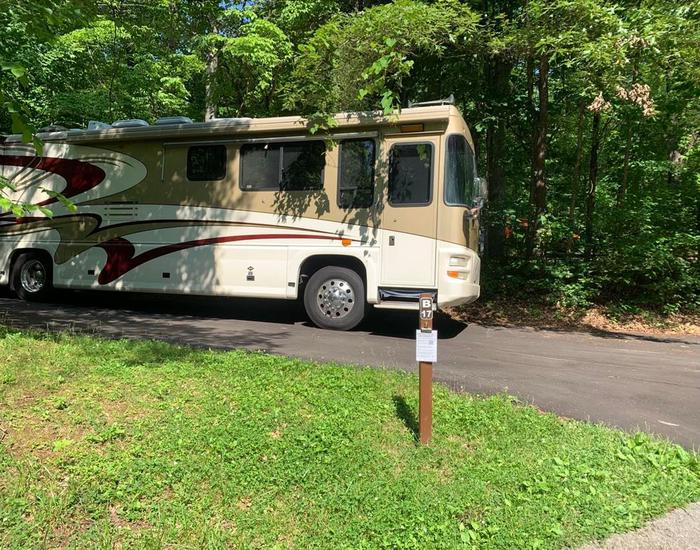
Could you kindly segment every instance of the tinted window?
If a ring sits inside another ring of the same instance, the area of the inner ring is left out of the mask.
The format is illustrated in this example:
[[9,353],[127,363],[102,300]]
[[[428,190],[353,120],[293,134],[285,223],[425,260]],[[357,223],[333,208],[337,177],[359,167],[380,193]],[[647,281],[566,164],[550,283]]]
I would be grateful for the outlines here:
[[475,163],[474,154],[465,137],[461,135],[452,135],[448,137],[445,176],[445,202],[450,205],[458,205],[471,206],[476,195]]
[[321,140],[301,143],[287,144],[282,146],[282,162],[281,189],[291,191],[320,189],[323,187],[322,176],[325,163],[325,144]]
[[241,149],[241,181],[240,185],[243,190],[282,190],[293,191],[321,189],[323,185],[322,175],[325,164],[325,144],[321,141],[310,141],[306,142],[259,144],[244,145]]
[[241,148],[241,188],[245,190],[259,190],[270,189],[275,190],[279,189],[280,158],[281,154],[280,147],[267,144],[265,145],[246,145]]
[[223,145],[208,145],[204,146],[193,146],[188,149],[187,166],[187,178],[192,181],[203,181],[220,180],[224,178],[226,174],[226,147]]
[[341,143],[340,150],[339,184],[338,191],[338,207],[343,208],[368,208],[372,205],[374,188],[375,142],[371,140],[349,140]]
[[398,145],[392,146],[390,162],[389,187],[389,203],[394,204],[428,204],[431,199],[431,182],[433,146],[428,143]]

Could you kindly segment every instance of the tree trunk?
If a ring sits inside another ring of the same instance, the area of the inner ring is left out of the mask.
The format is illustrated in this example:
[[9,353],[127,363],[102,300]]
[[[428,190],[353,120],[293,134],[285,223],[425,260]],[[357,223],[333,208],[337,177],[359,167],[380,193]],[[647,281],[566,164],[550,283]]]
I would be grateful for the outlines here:
[[549,93],[548,95],[549,60],[547,55],[543,54],[540,59],[538,84],[539,106],[536,122],[532,163],[532,171],[533,175],[531,191],[532,209],[532,215],[528,227],[526,250],[526,260],[531,259],[536,243],[536,238],[540,216],[546,208],[546,189],[545,170],[548,122]]
[[[216,75],[218,68],[219,60],[218,51],[215,49],[208,53],[206,61],[205,78],[205,121],[213,119],[217,117],[218,107],[218,103],[216,95]],[[212,29],[213,34],[218,34],[218,29],[215,24]]]
[[622,204],[624,202],[628,187],[629,167],[631,153],[632,131],[631,125],[628,124],[627,128],[623,166],[623,172],[622,183],[618,189],[617,200],[618,204]]
[[576,207],[581,174],[581,164],[583,157],[583,130],[585,118],[585,104],[580,102],[578,112],[577,134],[576,151],[576,158],[573,177],[571,181],[571,195],[569,207],[569,223],[571,234],[569,239],[568,250],[569,254],[572,251],[574,242],[574,234],[576,222]]
[[595,204],[598,171],[598,159],[600,143],[600,130],[601,116],[600,112],[594,112],[591,136],[591,144],[589,164],[589,174],[586,201],[585,230],[585,252],[587,260],[594,256],[593,219]]
[[[503,209],[506,192],[506,177],[503,163],[505,155],[506,136],[504,103],[508,93],[508,81],[513,66],[501,56],[494,56],[486,60],[486,67],[487,87],[493,106],[487,127],[486,142],[486,150],[489,212],[499,213]],[[491,219],[487,231],[487,251],[489,256],[495,258],[504,256],[504,228],[502,223],[495,223]]]
[[171,52],[175,52],[177,50],[179,34],[181,34],[175,30],[179,28],[179,15],[178,4],[175,0],[170,0],[168,7],[169,14],[170,16],[168,34],[168,47]]

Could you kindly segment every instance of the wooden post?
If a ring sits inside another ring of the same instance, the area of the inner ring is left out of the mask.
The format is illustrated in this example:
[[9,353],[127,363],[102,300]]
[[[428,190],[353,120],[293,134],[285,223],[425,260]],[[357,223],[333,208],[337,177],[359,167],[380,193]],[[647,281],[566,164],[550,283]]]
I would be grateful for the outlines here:
[[[428,444],[432,438],[432,379],[433,363],[426,361],[419,361],[419,438],[421,444]],[[420,331],[426,333],[431,333],[433,326],[433,296],[430,294],[421,294],[419,304],[419,321]]]
[[419,362],[419,435],[421,444],[428,444],[432,438],[432,376],[433,364],[428,362]]

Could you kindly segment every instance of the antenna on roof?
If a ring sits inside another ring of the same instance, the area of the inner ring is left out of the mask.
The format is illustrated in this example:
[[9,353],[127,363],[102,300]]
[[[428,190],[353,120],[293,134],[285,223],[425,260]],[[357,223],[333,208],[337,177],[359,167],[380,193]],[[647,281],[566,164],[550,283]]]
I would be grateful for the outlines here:
[[455,101],[454,94],[450,94],[450,96],[446,98],[442,99],[428,101],[418,102],[413,102],[409,101],[408,106],[409,108],[414,107],[432,106],[447,105],[454,105]]

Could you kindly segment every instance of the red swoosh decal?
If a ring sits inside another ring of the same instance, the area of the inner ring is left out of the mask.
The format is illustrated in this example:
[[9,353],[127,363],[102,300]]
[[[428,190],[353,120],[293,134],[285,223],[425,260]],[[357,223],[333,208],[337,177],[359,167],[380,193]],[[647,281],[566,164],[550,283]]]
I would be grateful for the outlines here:
[[[27,167],[56,174],[64,178],[67,183],[66,188],[60,192],[68,199],[93,188],[102,182],[106,175],[102,169],[92,164],[78,160],[53,157],[46,157],[11,155],[0,155],[0,165]],[[37,205],[44,206],[57,202],[58,199],[50,198]]]
[[108,258],[98,277],[98,284],[107,284],[112,282],[129,271],[149,261],[168,254],[186,249],[214,244],[247,240],[282,239],[309,239],[340,240],[340,237],[302,234],[289,234],[285,235],[271,234],[254,234],[201,239],[168,245],[152,249],[135,256],[135,246],[129,241],[122,238],[115,238],[97,245],[107,253]]

